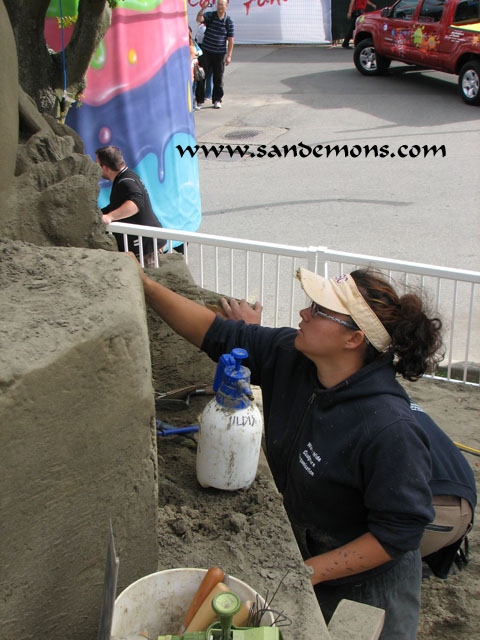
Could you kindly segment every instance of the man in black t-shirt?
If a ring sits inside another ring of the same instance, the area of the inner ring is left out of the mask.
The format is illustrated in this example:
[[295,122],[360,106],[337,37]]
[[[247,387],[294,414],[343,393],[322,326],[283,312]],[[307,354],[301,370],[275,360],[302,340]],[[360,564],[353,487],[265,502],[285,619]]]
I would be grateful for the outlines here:
[[[143,226],[162,227],[154,213],[145,186],[137,174],[132,171],[126,166],[122,153],[116,146],[105,146],[96,150],[96,160],[102,170],[102,177],[113,182],[109,205],[102,208],[102,219],[105,224],[125,219],[127,223]],[[153,238],[143,238],[143,253],[146,266],[153,266],[154,262],[153,255]],[[139,258],[139,238],[128,234],[128,250],[133,252]],[[114,234],[120,251],[125,251],[123,234]],[[166,240],[157,240],[157,248],[161,249],[166,244]]]

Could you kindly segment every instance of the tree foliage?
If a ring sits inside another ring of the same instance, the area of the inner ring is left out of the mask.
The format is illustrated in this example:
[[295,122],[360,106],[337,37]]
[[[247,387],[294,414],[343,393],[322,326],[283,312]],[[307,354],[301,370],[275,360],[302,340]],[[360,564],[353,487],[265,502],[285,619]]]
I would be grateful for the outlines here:
[[[3,0],[9,16],[16,42],[19,67],[19,81],[22,87],[35,101],[40,111],[58,116],[58,91],[64,88],[64,77],[62,51],[54,52],[47,46],[44,35],[45,20],[50,0]],[[65,47],[65,58],[67,91],[70,96],[75,96],[85,88],[85,75],[93,55],[110,25],[111,9],[117,5],[118,0],[79,0],[77,14],[70,43]]]

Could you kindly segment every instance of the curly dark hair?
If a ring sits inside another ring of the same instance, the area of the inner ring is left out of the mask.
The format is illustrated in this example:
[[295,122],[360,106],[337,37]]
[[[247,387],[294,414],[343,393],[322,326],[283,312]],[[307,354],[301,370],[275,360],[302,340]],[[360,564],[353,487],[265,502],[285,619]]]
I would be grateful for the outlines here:
[[398,296],[394,289],[381,273],[372,269],[361,269],[351,273],[361,294],[380,320],[392,338],[392,345],[385,354],[381,354],[370,344],[367,350],[366,364],[379,357],[391,357],[395,370],[407,380],[414,381],[423,375],[430,367],[434,368],[444,357],[443,345],[441,333],[442,323],[438,317],[430,317],[421,297],[413,293]]

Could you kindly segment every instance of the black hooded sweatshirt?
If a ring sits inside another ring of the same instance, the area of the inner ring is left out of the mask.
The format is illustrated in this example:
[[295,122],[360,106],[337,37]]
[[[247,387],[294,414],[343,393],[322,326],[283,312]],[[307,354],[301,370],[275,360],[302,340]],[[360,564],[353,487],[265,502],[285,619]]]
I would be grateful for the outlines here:
[[244,364],[251,370],[251,382],[262,389],[267,458],[276,484],[283,497],[285,508],[295,530],[300,531],[307,546],[304,556],[313,556],[341,546],[368,532],[372,533],[393,559],[389,562],[362,575],[369,575],[387,570],[406,552],[418,548],[426,524],[433,520],[432,495],[430,486],[432,465],[428,437],[415,418],[408,395],[397,381],[390,359],[379,358],[334,387],[326,390],[318,381],[315,365],[293,346],[297,331],[290,328],[274,329],[221,319],[218,315],[204,338],[202,348],[214,361],[237,346],[246,349],[249,355]]

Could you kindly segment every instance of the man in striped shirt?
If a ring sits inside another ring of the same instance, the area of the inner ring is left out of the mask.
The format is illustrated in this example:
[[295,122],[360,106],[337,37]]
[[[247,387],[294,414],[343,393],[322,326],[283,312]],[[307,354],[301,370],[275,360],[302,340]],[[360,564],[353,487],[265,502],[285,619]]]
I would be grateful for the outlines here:
[[[205,9],[208,5],[209,0],[203,0],[196,19],[199,24],[204,23],[206,28],[202,44],[203,55],[199,58],[199,64],[205,69],[205,78],[211,72],[213,76],[213,85],[212,100],[214,108],[219,109],[224,95],[223,84],[224,67],[230,63],[234,44],[234,25],[230,17],[226,15],[227,0],[217,0],[217,10],[204,13]],[[196,95],[196,100],[198,108],[203,105],[205,97],[205,82],[197,82]]]

